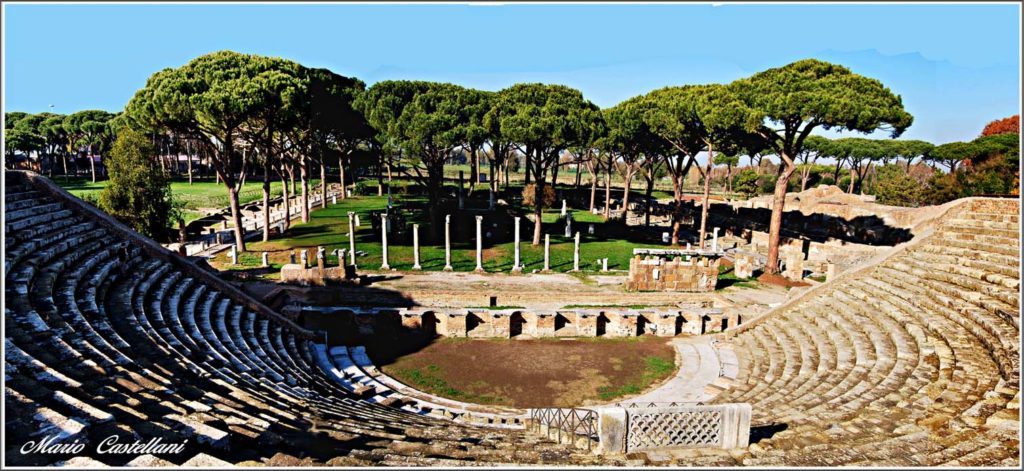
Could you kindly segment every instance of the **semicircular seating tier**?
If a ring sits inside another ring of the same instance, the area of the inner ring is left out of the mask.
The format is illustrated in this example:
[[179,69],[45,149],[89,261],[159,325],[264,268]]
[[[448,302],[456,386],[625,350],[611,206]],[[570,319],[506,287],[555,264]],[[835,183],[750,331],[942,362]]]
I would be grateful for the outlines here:
[[[134,232],[40,176],[11,170],[6,173],[5,353],[6,465],[51,465],[69,457],[18,452],[23,445],[52,435],[57,443],[88,443],[85,453],[64,464],[85,465],[95,461],[109,465],[219,465],[249,462],[289,466],[322,463],[337,465],[458,465],[471,461],[475,463],[589,464],[600,460],[586,452],[517,430],[476,427],[367,401],[328,378],[316,362],[313,335],[202,268]],[[164,443],[186,443],[183,453],[139,456],[92,453],[98,442],[115,435],[122,444],[159,438]]]
[[[752,403],[752,445],[740,463],[747,465],[822,465],[963,466],[986,465],[1019,466],[1020,300],[1020,200],[973,198],[952,203],[933,228],[876,264],[844,275],[727,335],[740,360],[737,381],[714,401]],[[758,430],[776,431],[770,438],[758,441]]]

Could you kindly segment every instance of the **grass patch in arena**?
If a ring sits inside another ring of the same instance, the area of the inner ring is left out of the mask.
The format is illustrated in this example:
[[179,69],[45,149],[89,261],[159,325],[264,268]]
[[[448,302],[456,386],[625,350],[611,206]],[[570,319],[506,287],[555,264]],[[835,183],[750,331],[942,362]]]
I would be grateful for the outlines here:
[[493,339],[439,338],[414,351],[394,354],[389,342],[367,345],[368,352],[382,371],[400,381],[432,394],[456,400],[481,404],[520,407],[571,407],[609,401],[639,393],[673,374],[676,368],[673,348],[662,338],[645,336],[633,338],[589,338]]

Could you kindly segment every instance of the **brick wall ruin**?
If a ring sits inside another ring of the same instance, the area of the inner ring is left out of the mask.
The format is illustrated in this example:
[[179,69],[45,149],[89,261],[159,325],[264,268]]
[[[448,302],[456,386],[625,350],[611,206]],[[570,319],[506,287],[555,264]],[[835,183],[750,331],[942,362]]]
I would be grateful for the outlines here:
[[667,337],[718,333],[738,325],[742,320],[736,312],[726,313],[720,308],[694,306],[671,310],[614,310],[589,309],[547,310],[513,309],[491,310],[482,309],[372,308],[304,308],[304,316],[318,316],[316,323],[322,326],[326,323],[333,324],[332,331],[348,333],[344,336],[354,340],[360,336],[392,334],[402,330],[449,337],[490,338],[537,337],[632,337],[644,335]]
[[711,292],[715,290],[719,269],[719,258],[706,256],[694,255],[676,256],[670,260],[657,255],[648,255],[642,258],[638,253],[631,259],[629,273],[625,286],[627,291],[668,291],[691,292]]

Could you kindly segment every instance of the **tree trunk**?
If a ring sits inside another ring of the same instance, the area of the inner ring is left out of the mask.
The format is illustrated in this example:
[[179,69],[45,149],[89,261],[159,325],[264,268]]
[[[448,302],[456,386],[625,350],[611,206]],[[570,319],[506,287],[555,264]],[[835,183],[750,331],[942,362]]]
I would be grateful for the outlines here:
[[339,178],[341,185],[341,190],[340,199],[345,201],[347,192],[346,189],[345,174],[344,161],[344,157],[339,154]]
[[191,145],[189,144],[186,152],[188,161],[187,162],[188,181],[190,186],[193,184],[193,167],[192,158]]
[[266,157],[263,167],[263,206],[262,210],[263,222],[263,241],[265,242],[269,241],[270,235],[270,187],[270,168],[271,168],[269,156]]
[[631,183],[634,173],[627,168],[627,171],[624,179],[623,202],[623,224],[628,224],[629,196],[630,198]]
[[308,169],[308,161],[307,157],[302,157],[300,164],[301,196],[301,218],[303,223],[309,222],[309,192]]
[[525,157],[525,166],[524,187],[530,184],[531,180],[532,156],[528,151]]
[[96,183],[97,179],[96,178],[95,161],[92,149],[91,143],[88,147],[88,151],[90,167],[92,183]]
[[475,189],[477,182],[479,182],[479,162],[477,156],[476,150],[472,145],[469,149],[470,174],[470,183],[468,191],[468,195],[472,195]]
[[780,168],[780,174],[775,186],[772,210],[769,228],[769,237],[768,258],[764,273],[771,274],[779,274],[779,248],[781,236],[781,230],[785,200],[787,190],[788,180],[795,169],[795,165],[788,164],[784,158]]
[[[282,164],[280,175],[282,183],[282,197],[284,213],[284,230],[288,230],[290,227],[290,200],[292,193],[289,192],[286,175],[285,166]],[[286,172],[290,174],[291,170]]]
[[320,184],[321,192],[321,203],[320,205],[321,209],[326,208],[327,192],[326,166],[322,161],[320,164],[320,176],[321,180]]
[[234,224],[234,233],[236,246],[239,252],[246,252],[243,229],[238,195],[238,191],[233,184],[230,190],[229,188],[229,198],[232,215],[232,219]]
[[578,160],[576,163],[576,167],[575,169],[576,173],[575,178],[575,193],[579,193],[581,185],[581,161]]
[[654,179],[653,169],[652,167],[652,172],[649,176],[645,176],[647,184],[645,192],[646,203],[645,212],[645,226],[650,228],[651,222],[651,211],[653,204],[651,200],[653,192],[654,183],[655,177]]
[[614,163],[614,158],[611,156],[609,156],[609,160],[607,168],[605,186],[605,203],[603,215],[606,220],[610,217],[611,191],[611,182],[612,174]]
[[598,179],[596,166],[591,175],[591,188],[590,197],[589,210],[592,214],[595,207],[596,197],[597,183]]
[[710,204],[710,188],[711,177],[714,161],[714,156],[713,145],[708,142],[708,160],[704,177],[704,185],[701,218],[698,244],[698,248],[703,249],[706,235],[708,211]]
[[[540,170],[541,165],[540,156],[537,156],[538,161],[534,162],[535,180],[535,203],[534,212],[535,218],[534,235],[532,245],[537,246],[541,244],[542,229],[543,197],[545,180]],[[530,173],[530,167],[527,167],[527,177]]]

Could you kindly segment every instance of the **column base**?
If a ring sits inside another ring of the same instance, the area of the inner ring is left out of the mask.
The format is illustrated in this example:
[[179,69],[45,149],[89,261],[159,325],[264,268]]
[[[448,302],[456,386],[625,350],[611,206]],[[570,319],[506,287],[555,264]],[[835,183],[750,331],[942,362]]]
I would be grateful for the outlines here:
[[420,270],[422,269],[420,265],[416,264],[417,265],[412,266],[412,270]]
[[445,266],[443,269],[443,271],[449,272],[453,271],[453,268],[450,266]]
[[392,268],[389,265],[385,264],[380,267],[380,270],[389,270]]
[[522,267],[515,267],[511,269],[511,273],[522,273],[523,270]]
[[482,267],[478,267],[474,269],[474,272],[479,273],[485,273],[486,271]]

